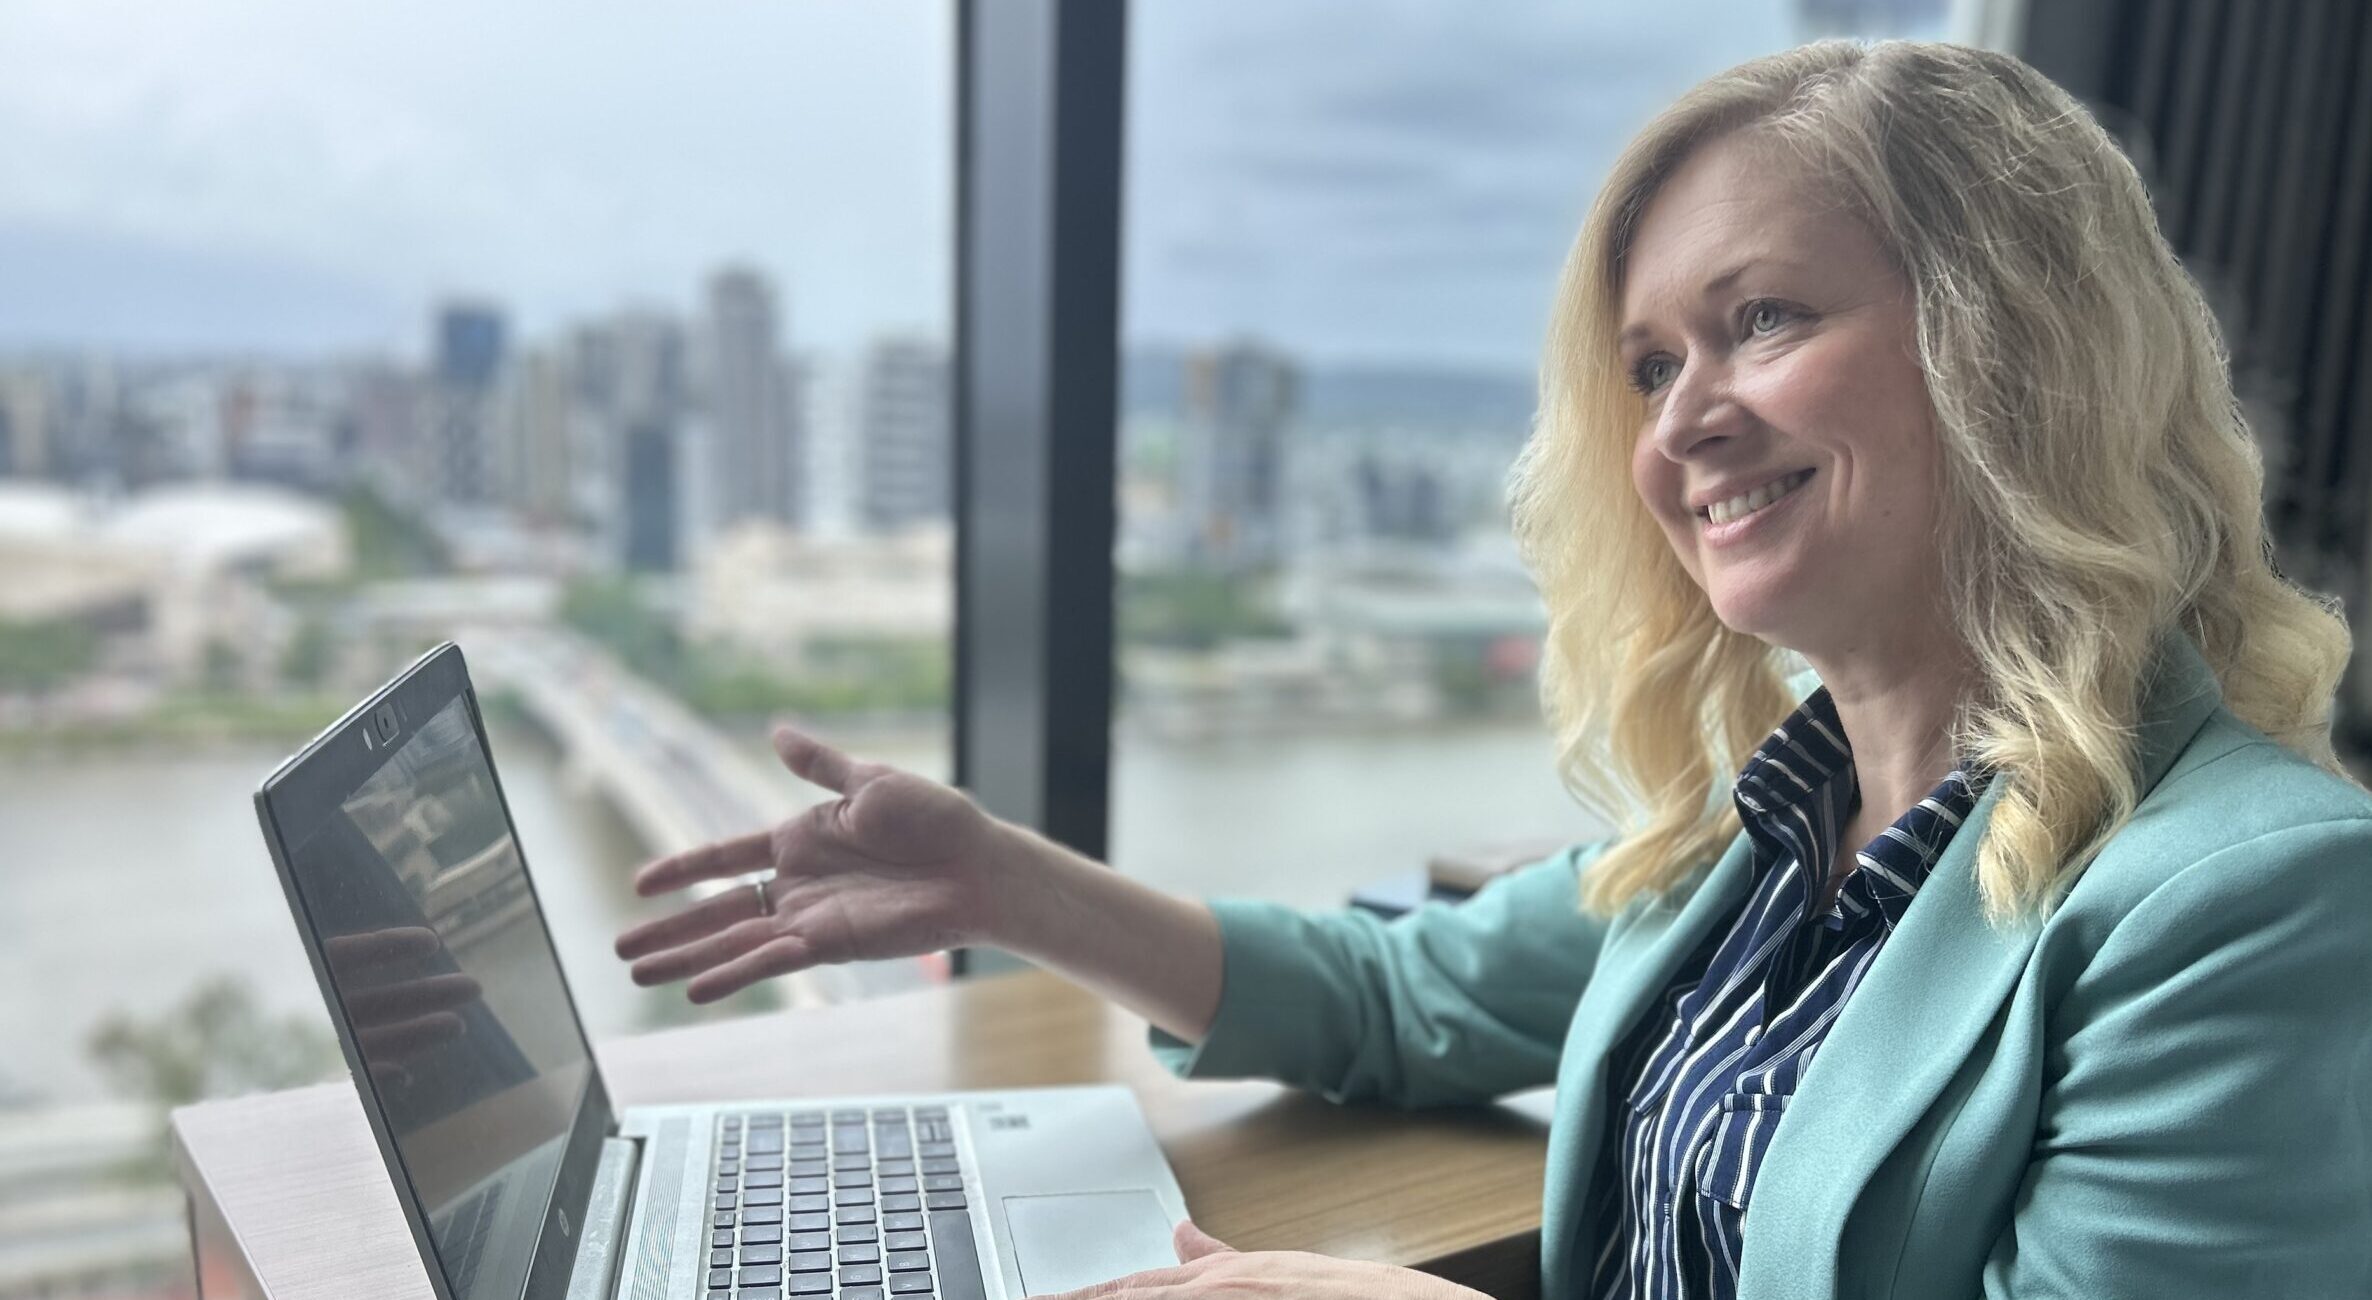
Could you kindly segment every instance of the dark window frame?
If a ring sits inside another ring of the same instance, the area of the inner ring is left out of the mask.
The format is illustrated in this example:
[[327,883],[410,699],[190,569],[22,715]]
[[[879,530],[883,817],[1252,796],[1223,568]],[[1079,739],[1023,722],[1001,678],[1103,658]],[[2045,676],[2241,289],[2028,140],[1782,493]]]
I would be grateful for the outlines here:
[[1126,0],[957,0],[955,274],[950,398],[956,548],[953,690],[953,778],[989,811],[1100,860],[1108,840],[1113,669],[1122,144]]

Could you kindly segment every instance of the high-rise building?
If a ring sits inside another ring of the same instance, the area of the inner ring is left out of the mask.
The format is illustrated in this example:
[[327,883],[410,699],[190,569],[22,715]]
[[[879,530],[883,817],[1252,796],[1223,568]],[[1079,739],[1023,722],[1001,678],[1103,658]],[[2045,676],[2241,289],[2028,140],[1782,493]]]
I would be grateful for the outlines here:
[[48,383],[40,371],[26,370],[0,373],[0,475],[38,477],[52,473],[52,407]]
[[496,446],[494,397],[505,359],[506,324],[499,308],[476,302],[451,302],[440,307],[435,320],[430,393],[422,408],[425,421],[423,444],[425,485],[442,503],[477,504],[498,500],[502,494],[500,455]]
[[573,404],[565,362],[545,350],[527,350],[508,371],[500,391],[498,426],[501,432],[503,500],[533,520],[555,524],[573,516],[577,461],[572,428]]
[[488,303],[456,300],[445,304],[438,309],[432,373],[439,385],[449,388],[483,393],[493,388],[500,375],[504,359],[507,328],[501,308]]
[[869,349],[861,373],[857,416],[859,517],[870,530],[897,530],[920,523],[944,521],[950,514],[950,461],[949,360],[945,348],[926,339],[905,338],[880,340]]
[[1283,439],[1296,408],[1299,384],[1297,368],[1289,357],[1255,343],[1239,342],[1187,354],[1178,464],[1180,508],[1188,557],[1206,566],[1225,570],[1268,569],[1281,562],[1284,542]]
[[795,377],[781,356],[778,308],[773,286],[757,271],[736,266],[719,272],[708,284],[706,404],[711,441],[713,523],[723,528],[750,517],[795,524],[802,521],[804,488],[797,423]]
[[675,427],[659,421],[641,420],[630,423],[624,430],[621,485],[621,560],[630,571],[662,572],[675,570],[679,562],[679,538],[682,525],[680,471],[682,460],[680,442]]

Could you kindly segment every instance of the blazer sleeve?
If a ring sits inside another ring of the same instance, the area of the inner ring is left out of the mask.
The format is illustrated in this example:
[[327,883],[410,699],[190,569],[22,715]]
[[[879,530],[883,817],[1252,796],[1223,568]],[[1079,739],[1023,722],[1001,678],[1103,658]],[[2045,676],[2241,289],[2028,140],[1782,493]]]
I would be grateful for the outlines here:
[[2007,1230],[1995,1243],[1984,1273],[1984,1295],[2006,1300],[2064,1297],[2199,1300],[2236,1296],[2332,1297],[2372,1295],[2372,820],[2348,819],[2285,828],[2207,856],[2154,889],[2113,929],[2059,1008],[2044,1076],[2036,1142]]
[[1263,902],[1214,902],[1224,945],[1222,997],[1213,1026],[1195,1046],[1154,1029],[1151,1044],[1164,1065],[1185,1077],[1268,1077],[1340,1100],[1380,1101],[1406,1107],[1476,1103],[1554,1080],[1566,1030],[1598,956],[1607,923],[1580,912],[1579,874],[1605,845],[1602,841],[1565,850],[1499,878],[1462,903],[1430,903],[1390,922],[1357,910],[1318,916]]

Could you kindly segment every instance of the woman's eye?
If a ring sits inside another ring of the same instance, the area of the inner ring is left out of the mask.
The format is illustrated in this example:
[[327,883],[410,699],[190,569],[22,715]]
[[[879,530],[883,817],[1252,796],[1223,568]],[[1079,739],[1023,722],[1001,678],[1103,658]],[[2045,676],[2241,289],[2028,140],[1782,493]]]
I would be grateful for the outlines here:
[[1749,304],[1747,311],[1749,328],[1755,334],[1767,333],[1784,323],[1791,314],[1778,304],[1765,300]]
[[1635,365],[1630,372],[1630,385],[1641,394],[1650,394],[1664,383],[1666,378],[1662,373],[1662,368],[1670,365],[1670,359],[1658,356],[1645,359]]

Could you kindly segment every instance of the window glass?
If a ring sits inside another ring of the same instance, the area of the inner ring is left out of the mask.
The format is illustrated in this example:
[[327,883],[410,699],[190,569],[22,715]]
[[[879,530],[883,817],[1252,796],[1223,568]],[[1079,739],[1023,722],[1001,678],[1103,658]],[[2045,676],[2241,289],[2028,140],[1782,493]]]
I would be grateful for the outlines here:
[[[0,1281],[0,1294],[166,1295],[185,1285],[188,1234],[160,1137],[165,1104],[345,1074],[248,799],[278,760],[433,643],[460,640],[487,705],[496,760],[577,1001],[595,1038],[691,1017],[680,989],[638,991],[609,950],[615,932],[654,909],[629,895],[628,873],[654,852],[764,824],[813,796],[774,763],[767,724],[796,718],[864,753],[945,775],[952,598],[946,399],[951,262],[953,11],[943,0],[666,6],[329,0],[25,0],[0,15],[0,589]],[[765,986],[709,1015],[916,983],[932,971],[916,965]]]
[[1115,739],[1113,860],[1124,870],[1183,892],[1335,905],[1362,888],[1405,901],[1421,892],[1429,860],[1490,865],[1602,831],[1560,788],[1534,688],[1544,613],[1510,540],[1503,488],[1533,411],[1533,374],[1557,271],[1605,168],[1633,130],[1703,76],[1822,34],[1944,36],[1955,18],[1943,0],[1698,0],[1652,9],[1595,5],[1147,0],[1132,12],[1119,560],[1120,700]]

